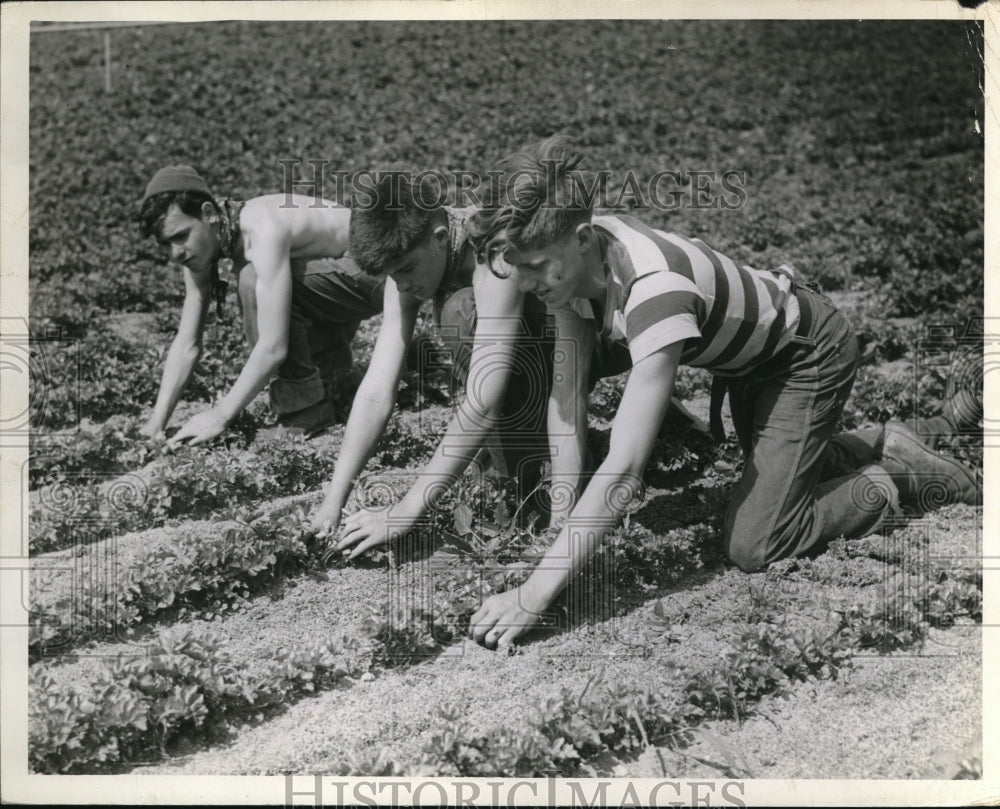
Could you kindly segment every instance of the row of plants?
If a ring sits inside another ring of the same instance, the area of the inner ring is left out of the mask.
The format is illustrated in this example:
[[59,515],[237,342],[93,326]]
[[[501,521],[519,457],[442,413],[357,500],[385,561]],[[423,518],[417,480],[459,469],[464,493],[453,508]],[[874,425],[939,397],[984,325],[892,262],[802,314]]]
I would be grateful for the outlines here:
[[52,654],[65,654],[78,644],[96,638],[129,639],[138,624],[169,610],[174,614],[188,608],[223,611],[244,602],[252,593],[302,567],[311,553],[305,509],[297,504],[291,509],[281,508],[262,516],[239,514],[234,521],[189,526],[158,538],[145,539],[137,552],[128,552],[120,544],[110,547],[91,546],[84,551],[95,556],[74,567],[72,578],[66,569],[32,571],[29,654],[33,659]]
[[[62,482],[48,485],[32,492],[29,519],[29,544],[33,554],[69,547],[79,540],[80,526],[90,520],[111,520],[120,533],[155,527],[172,518],[194,519],[248,506],[261,499],[302,493],[320,486],[328,477],[332,462],[321,447],[294,436],[260,438],[251,448],[236,450],[223,446],[211,449],[182,446],[170,451],[162,451],[161,457],[137,473],[121,476],[101,484],[74,485],[68,475]],[[85,479],[93,473],[84,473]]]
[[[32,492],[29,516],[29,545],[32,555],[57,550],[80,542],[81,526],[92,520],[112,520],[121,533],[155,527],[174,517],[193,519],[215,515],[269,498],[302,493],[322,486],[331,474],[335,456],[324,446],[293,435],[259,437],[251,444],[246,443],[256,427],[252,416],[241,416],[242,421],[213,448],[181,446],[168,451],[162,443],[137,438],[134,426],[116,423],[69,444],[62,467],[57,454],[51,464],[40,466],[38,474],[51,482]],[[424,461],[434,449],[436,434],[409,431],[396,420],[389,426],[370,465],[370,471],[394,467],[402,457],[412,464]],[[153,459],[140,472],[105,480],[125,463]],[[123,446],[117,462],[99,461],[108,446]]]
[[108,521],[120,533],[161,526],[170,518],[194,519],[211,515],[224,516],[226,511],[243,508],[263,498],[297,494],[319,487],[329,474],[329,461],[315,446],[301,440],[266,439],[258,442],[252,450],[231,451],[181,447],[136,474],[122,476],[100,485],[53,484],[31,493],[31,507],[29,515],[29,547],[32,555],[74,546],[91,536],[86,527],[92,522]]
[[[713,719],[745,720],[763,700],[787,696],[796,682],[837,678],[842,671],[852,666],[857,653],[874,649],[880,653],[922,646],[929,625],[947,626],[961,615],[980,617],[970,588],[947,585],[916,592],[903,587],[872,603],[836,613],[832,623],[816,627],[794,626],[772,616],[762,622],[745,625],[738,640],[719,662],[691,672],[675,671],[675,684],[658,688],[610,682],[595,690],[593,678],[579,695],[566,690],[536,706],[522,725],[483,730],[464,720],[463,706],[446,703],[439,706],[439,723],[414,763],[400,764],[387,749],[346,759],[336,769],[342,775],[393,776],[449,775],[471,777],[542,777],[556,773],[564,777],[597,775],[598,760],[606,768],[608,754],[620,760],[632,758],[650,747],[666,747],[682,750],[698,737],[726,748],[698,725]],[[942,581],[953,582],[950,573],[941,572]],[[666,620],[659,602],[656,609],[657,617]]]
[[[251,692],[265,695],[247,702],[247,680],[223,658],[217,662],[229,675],[208,683],[170,668],[182,664],[186,672],[193,664],[178,657],[166,659],[162,644],[147,658],[125,664],[117,662],[97,679],[90,698],[45,679],[45,660],[32,666],[44,698],[33,701],[32,765],[39,771],[78,772],[95,771],[124,762],[146,761],[169,753],[170,741],[180,735],[216,738],[233,712],[245,713],[260,702],[266,706],[277,682],[284,683],[281,702],[288,702],[300,689],[301,671],[316,667],[315,677],[330,685],[317,660],[330,652],[321,649],[290,656],[282,654],[285,668],[279,679],[273,669]],[[246,596],[258,585],[301,565],[313,550],[306,543],[305,510],[295,506],[288,512],[250,520],[246,516],[212,537],[195,530],[167,540],[130,561],[113,606],[92,603],[103,596],[98,582],[88,582],[84,593],[65,593],[65,608],[79,611],[75,625],[126,631],[145,617],[191,604],[216,610]],[[467,484],[453,504],[435,513],[436,520],[448,522],[452,539],[446,547],[462,555],[467,564],[477,552],[481,567],[465,565],[460,588],[451,583],[435,592],[435,602],[429,611],[417,606],[390,620],[370,619],[367,636],[374,645],[373,660],[387,666],[424,658],[467,629],[468,616],[485,594],[515,585],[530,569],[528,560],[541,554],[554,532],[515,528],[518,514],[505,510],[510,493],[494,477]],[[37,653],[56,648],[60,640],[39,611],[32,649]],[[640,530],[627,522],[622,540]],[[108,617],[104,626],[93,621],[95,611]],[[483,507],[475,512],[466,504],[478,498]],[[488,525],[480,518],[487,514],[495,521]],[[484,584],[483,568],[493,570]],[[141,684],[158,683],[152,691]]]
[[[686,747],[700,723],[710,719],[745,719],[764,698],[786,695],[794,682],[837,677],[859,650],[874,648],[881,652],[921,645],[928,624],[946,625],[959,614],[969,614],[969,591],[964,588],[938,588],[930,598],[935,607],[927,613],[928,594],[898,589],[894,596],[840,613],[837,624],[821,628],[793,627],[781,619],[745,626],[741,637],[718,663],[680,677],[677,687],[663,690],[610,683],[576,695],[566,691],[536,707],[524,725],[481,734],[464,721],[460,706],[443,705],[439,724],[415,765],[401,766],[380,750],[375,758],[356,757],[341,766],[341,773],[357,775],[423,774],[477,776],[593,775],[598,756],[632,757],[650,746]],[[257,671],[231,659],[217,634],[166,629],[143,657],[109,661],[86,691],[58,683],[42,663],[31,668],[30,757],[34,772],[108,772],[127,764],[149,763],[168,755],[176,739],[215,741],[224,739],[233,727],[317,690],[326,689],[375,671],[425,658],[434,650],[425,614],[389,615],[375,611],[360,636],[342,636],[302,649],[278,649]],[[909,636],[899,631],[909,621]]]
[[[165,455],[163,441],[148,438],[139,432],[142,420],[133,415],[118,414],[97,425],[87,421],[71,433],[32,431],[29,440],[29,491],[51,484],[74,485],[90,484],[139,469]],[[229,425],[220,443],[228,451],[248,448],[262,424],[258,415],[248,407]]]
[[119,413],[97,426],[85,421],[74,433],[62,435],[36,430],[31,433],[29,441],[29,490],[71,479],[77,484],[90,483],[112,475],[119,475],[143,467],[159,454],[159,446],[146,440],[138,431],[140,425],[134,416]]
[[[833,677],[860,648],[882,652],[922,644],[930,625],[946,626],[959,615],[981,618],[981,582],[971,573],[941,571],[933,584],[899,578],[873,602],[840,611],[836,626],[822,630],[792,627],[766,613],[764,622],[749,626],[720,664],[694,672],[671,697],[628,688],[617,701],[562,698],[545,709],[527,728],[471,737],[446,710],[445,725],[432,741],[418,770],[434,760],[437,773],[482,774],[544,774],[545,770],[580,773],[600,751],[628,756],[650,744],[683,744],[688,731],[705,718],[738,718],[748,715],[763,696],[784,693],[791,682],[811,677]],[[516,514],[509,514],[502,492],[486,478],[472,484],[450,511],[442,510],[438,519],[450,520],[454,538],[448,546],[462,562],[439,583],[431,609],[414,608],[401,622],[379,624],[371,634],[396,663],[434,653],[430,638],[442,645],[467,632],[469,615],[485,597],[521,583],[555,532],[516,528]],[[216,589],[213,598],[238,596],[241,585],[229,579],[274,569],[282,552],[295,559],[306,553],[298,535],[305,512],[298,511],[275,525],[251,525],[264,544],[240,557],[222,541],[214,552],[207,548],[201,562],[190,558],[137,588],[138,601],[155,613],[172,598],[167,580],[203,566]],[[658,542],[641,540],[654,536],[629,516],[609,539],[605,552],[614,555],[614,576],[619,582],[646,581],[655,569],[679,575],[720,560],[705,550],[715,545],[713,528],[706,522],[671,530]],[[85,768],[109,762],[145,760],[153,740],[169,738],[163,729],[153,730],[139,742],[112,742],[113,730],[68,731],[60,726],[56,755],[50,742],[42,744],[48,767]],[[191,718],[202,714],[190,682],[183,682],[187,692],[170,691],[169,703],[186,735],[202,725]],[[114,728],[128,727],[127,740],[163,708],[136,714],[107,713]],[[100,743],[78,742],[93,749],[95,758],[60,759],[70,738],[90,738],[96,733]],[[46,703],[40,717],[94,717],[66,694],[67,710]],[[713,509],[712,497],[693,497],[690,516],[702,516]],[[670,622],[658,603],[652,621],[654,631]],[[477,514],[465,501],[477,492],[486,504]],[[284,535],[289,545],[271,556],[275,534]],[[381,753],[384,768],[402,769]],[[246,541],[246,533],[229,535],[236,544]],[[595,588],[605,584],[589,570]],[[213,734],[211,722],[196,733]],[[235,571],[247,559],[246,575]],[[107,692],[123,705],[120,693]],[[285,681],[292,682],[294,672],[286,672]],[[167,744],[157,741],[160,756]]]
[[[136,625],[164,611],[197,604],[201,608],[219,608],[243,600],[252,589],[297,571],[310,555],[324,547],[310,537],[308,511],[304,504],[291,504],[254,515],[241,508],[231,519],[186,526],[155,536],[112,537],[78,548],[73,556],[37,557],[32,579],[29,648],[31,655],[62,654],[77,644],[96,637],[128,637]],[[443,510],[435,512],[435,524],[445,525],[452,538],[445,548],[472,548],[471,524],[471,509],[460,500],[453,513]],[[455,520],[471,534],[464,540],[454,532]],[[385,551],[374,553],[376,562],[385,561]],[[332,554],[322,561],[328,565],[339,558]],[[522,536],[534,542],[534,535],[526,531]],[[481,545],[488,558],[491,546]],[[73,576],[69,577],[67,567],[73,566]]]
[[[244,477],[226,477],[232,487],[221,506],[233,511],[231,519],[182,528],[159,537],[143,537],[138,555],[130,550],[136,539],[119,537],[77,547],[75,555],[97,559],[111,555],[109,569],[58,557],[56,570],[33,575],[31,629],[28,649],[35,655],[64,652],[67,648],[95,636],[127,636],[135,625],[163,611],[194,603],[210,607],[245,598],[252,588],[297,571],[318,544],[311,541],[307,509],[303,506],[281,507],[255,516],[240,504],[248,499],[267,496],[258,477],[249,494]],[[180,467],[160,465],[146,491],[156,486],[173,494],[133,519],[118,521],[135,527],[141,522],[163,523],[175,502],[187,509],[184,516],[190,516],[213,490],[211,474],[202,476],[183,499],[178,498],[177,483],[188,479],[184,472],[198,461],[193,455]],[[319,451],[310,444],[298,440],[263,442],[271,451],[268,482],[277,482],[294,493],[313,487],[311,473],[305,471]],[[390,440],[392,447],[423,455],[429,451],[428,439],[406,432],[406,442]],[[75,510],[57,526],[80,527],[92,513]],[[57,583],[68,563],[78,568],[69,588]],[[33,525],[32,550],[44,546]],[[120,433],[116,427],[101,435],[116,440]],[[217,452],[206,457],[217,461],[225,457]],[[150,452],[148,444],[141,444],[136,451]],[[384,461],[378,456],[373,464],[377,467]],[[107,492],[109,503],[115,495]]]
[[[77,428],[85,418],[98,423],[119,414],[138,415],[150,409],[158,392],[163,366],[175,326],[168,327],[154,345],[147,336],[139,340],[114,327],[106,316],[86,324],[86,334],[76,336],[71,329],[56,325],[60,319],[33,319],[29,349],[31,406],[30,419],[33,429],[63,431]],[[240,329],[232,323],[207,330],[201,359],[184,392],[189,401],[211,401],[218,391],[228,388],[235,380],[245,360],[246,350]],[[174,313],[166,313],[159,320],[173,322]]]
[[121,657],[105,662],[94,681],[83,688],[59,682],[42,662],[31,667],[29,675],[29,764],[36,773],[108,773],[156,761],[170,754],[176,741],[222,741],[239,724],[263,720],[267,715],[308,694],[372,677],[380,670],[410,662],[411,657],[385,645],[408,637],[408,647],[415,652],[430,642],[419,623],[376,609],[357,633],[342,632],[318,644],[276,649],[254,667],[233,658],[218,633],[193,629],[163,629],[141,657]]
[[[525,727],[492,729],[484,734],[461,720],[463,713],[457,706],[442,705],[440,725],[415,763],[400,766],[387,749],[349,758],[338,768],[341,775],[434,775],[493,776],[594,775],[593,762],[608,753],[625,758],[651,746],[684,747],[705,719],[745,719],[762,699],[787,694],[794,681],[835,678],[861,652],[885,653],[922,646],[931,627],[949,627],[960,617],[981,622],[982,580],[978,571],[939,570],[930,578],[898,573],[868,602],[834,611],[831,622],[821,627],[791,625],[773,605],[756,606],[758,621],[747,624],[731,650],[718,663],[686,675],[668,692],[611,684],[604,693],[587,698],[566,692],[537,708]],[[432,615],[426,616],[438,641],[446,642],[467,633],[469,617],[485,597],[521,584],[555,533],[534,534],[503,523],[506,507],[502,498],[487,496],[487,507],[476,513],[464,505],[468,492],[450,516],[458,538],[449,546],[471,564],[439,578]],[[600,554],[582,575],[586,589],[606,591],[608,563],[612,564],[615,584],[649,584],[688,576],[694,571],[722,563],[717,537],[720,490],[686,491],[686,504],[671,503],[671,512],[703,521],[673,528],[657,536],[629,514],[608,538]],[[658,601],[646,634],[662,637],[672,622]],[[567,605],[556,605],[566,620]]]

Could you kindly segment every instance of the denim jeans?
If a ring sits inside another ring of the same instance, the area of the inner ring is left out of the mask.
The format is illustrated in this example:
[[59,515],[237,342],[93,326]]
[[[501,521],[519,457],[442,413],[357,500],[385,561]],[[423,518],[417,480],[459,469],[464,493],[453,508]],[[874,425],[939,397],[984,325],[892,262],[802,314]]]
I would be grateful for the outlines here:
[[[292,295],[287,354],[269,388],[271,408],[279,416],[294,413],[332,396],[337,376],[352,368],[351,342],[360,322],[382,312],[384,280],[373,278],[361,272],[352,259],[346,257],[337,259],[292,260]],[[258,338],[255,268],[248,263],[239,273],[239,299],[246,337],[252,348]]]
[[800,337],[777,359],[729,383],[730,409],[746,462],[725,517],[725,544],[730,559],[743,570],[752,571],[783,558],[819,552],[832,538],[863,536],[876,526],[889,504],[888,498],[859,470],[880,460],[881,430],[864,430],[834,436],[834,431],[853,384],[858,362],[858,344],[849,323],[822,294],[802,290],[813,316],[809,334]]

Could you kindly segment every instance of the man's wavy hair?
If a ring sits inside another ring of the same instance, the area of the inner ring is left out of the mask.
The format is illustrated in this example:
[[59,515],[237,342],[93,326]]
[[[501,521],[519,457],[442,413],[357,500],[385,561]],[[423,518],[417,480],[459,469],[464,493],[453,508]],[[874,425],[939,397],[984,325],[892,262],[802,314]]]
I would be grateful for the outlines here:
[[594,205],[590,172],[585,169],[582,157],[575,150],[567,135],[556,135],[531,145],[498,163],[499,177],[491,183],[482,207],[469,220],[469,239],[476,252],[477,261],[486,264],[497,277],[506,277],[509,272],[500,265],[508,248],[537,249],[558,240],[582,223],[590,221]]
[[431,189],[428,182],[415,186],[408,173],[396,172],[380,175],[368,199],[363,205],[356,197],[353,203],[349,229],[350,252],[360,269],[370,276],[378,277],[384,274],[387,265],[417,246],[432,232],[435,213],[440,209],[438,189]]
[[208,202],[218,211],[218,206],[214,198],[209,194],[193,190],[183,190],[181,191],[168,191],[156,194],[146,199],[141,207],[138,217],[139,230],[142,237],[146,238],[151,236],[158,239],[161,233],[167,215],[172,205],[176,204],[181,212],[190,217],[201,220],[203,216],[202,207],[204,202]]

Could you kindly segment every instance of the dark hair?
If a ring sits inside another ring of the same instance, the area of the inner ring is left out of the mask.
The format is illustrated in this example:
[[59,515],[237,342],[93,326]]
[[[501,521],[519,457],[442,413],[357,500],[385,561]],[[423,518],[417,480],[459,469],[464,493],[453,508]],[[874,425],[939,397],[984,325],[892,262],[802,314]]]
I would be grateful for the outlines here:
[[217,209],[218,207],[213,197],[200,191],[184,190],[159,193],[149,197],[143,203],[138,217],[139,221],[140,233],[144,238],[152,236],[158,238],[170,207],[175,203],[184,215],[199,219],[202,219],[202,207],[205,202],[209,202]]
[[349,230],[350,252],[360,269],[366,274],[377,277],[384,274],[387,265],[412,249],[429,236],[434,226],[435,214],[440,210],[439,189],[431,190],[429,182],[422,182],[417,188],[404,172],[391,172],[380,176],[371,193],[373,199],[362,205],[355,199],[352,208]]
[[491,183],[489,192],[481,209],[469,219],[469,238],[480,263],[486,263],[495,275],[505,277],[507,273],[497,268],[494,262],[503,257],[508,246],[530,249],[544,246],[556,241],[581,223],[589,221],[593,210],[593,194],[588,191],[589,173],[584,169],[582,157],[576,153],[568,137],[556,135],[531,145],[499,162],[499,180]]

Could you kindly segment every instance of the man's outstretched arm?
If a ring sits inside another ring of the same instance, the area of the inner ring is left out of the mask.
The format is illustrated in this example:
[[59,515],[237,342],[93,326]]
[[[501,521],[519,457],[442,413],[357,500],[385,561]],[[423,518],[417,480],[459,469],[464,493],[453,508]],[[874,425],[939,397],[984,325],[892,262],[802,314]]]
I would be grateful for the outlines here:
[[255,266],[257,277],[256,287],[258,339],[231,390],[211,408],[192,417],[171,440],[172,445],[187,440],[193,445],[206,442],[222,433],[228,425],[267,384],[285,359],[287,351],[291,303],[292,283],[290,262],[291,232],[279,222],[265,217],[247,217],[246,207],[241,222],[246,259]]
[[561,310],[555,313],[556,337],[553,366],[553,382],[549,398],[547,418],[551,463],[551,518],[554,525],[568,517],[578,497],[580,481],[584,470],[588,424],[589,377],[593,350],[596,339],[594,323],[570,311]]
[[408,531],[417,521],[459,477],[480,449],[499,418],[513,359],[515,343],[521,333],[522,296],[511,279],[500,279],[487,272],[477,273],[474,285],[477,310],[477,324],[465,395],[432,458],[414,485],[399,503],[387,510],[362,510],[351,515],[344,521],[344,532],[337,547],[345,552],[349,548],[352,559],[369,548],[388,542],[391,536]]
[[475,640],[489,646],[506,645],[536,624],[546,608],[580,571],[604,540],[627,504],[638,491],[643,473],[670,400],[682,347],[682,343],[675,343],[643,359],[634,366],[627,382],[612,430],[609,454],[588,485],[555,541],[527,581],[518,588],[488,598],[470,620],[470,631]]
[[338,529],[342,511],[353,488],[354,482],[374,452],[390,418],[396,399],[399,382],[412,336],[420,303],[418,298],[400,293],[392,278],[387,278],[385,287],[383,320],[366,373],[356,392],[332,479],[323,502],[311,517],[312,527],[318,536],[330,535]]
[[151,416],[139,431],[145,435],[151,437],[163,432],[200,358],[202,351],[202,340],[209,300],[209,269],[197,274],[184,266],[185,297],[178,330],[166,357],[158,395]]

